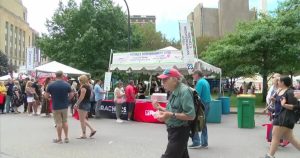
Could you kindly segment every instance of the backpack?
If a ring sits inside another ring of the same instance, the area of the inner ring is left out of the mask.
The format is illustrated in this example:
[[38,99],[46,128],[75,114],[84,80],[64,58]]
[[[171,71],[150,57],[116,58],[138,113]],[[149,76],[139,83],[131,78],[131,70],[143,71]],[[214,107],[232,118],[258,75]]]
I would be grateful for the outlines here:
[[194,120],[189,121],[190,132],[190,136],[194,136],[195,133],[202,131],[202,130],[204,127],[206,122],[205,119],[206,119],[205,112],[205,107],[198,94],[195,89],[190,88],[191,93],[192,93],[194,105],[195,112],[196,116],[195,116]]

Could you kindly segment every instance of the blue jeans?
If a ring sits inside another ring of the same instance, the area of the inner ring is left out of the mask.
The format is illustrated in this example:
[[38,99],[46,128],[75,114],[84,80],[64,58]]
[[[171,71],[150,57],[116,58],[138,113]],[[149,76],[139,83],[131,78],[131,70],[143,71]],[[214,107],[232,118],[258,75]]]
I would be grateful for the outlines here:
[[[200,140],[199,133],[195,133],[195,134],[192,138],[193,145],[200,145],[201,143],[201,146],[208,146],[208,134],[206,122],[205,121],[205,125],[201,132],[201,138]],[[209,112],[209,104],[205,105],[205,116],[207,116]]]
[[8,113],[10,112],[11,100],[11,96],[7,95],[6,95],[5,108],[5,112]]

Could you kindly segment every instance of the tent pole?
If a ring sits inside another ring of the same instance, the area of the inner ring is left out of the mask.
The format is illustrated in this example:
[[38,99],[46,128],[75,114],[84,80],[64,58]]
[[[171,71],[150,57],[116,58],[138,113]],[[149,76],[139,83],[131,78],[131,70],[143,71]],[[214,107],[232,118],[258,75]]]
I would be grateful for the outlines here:
[[149,83],[148,92],[149,92],[148,95],[150,99],[150,91],[152,84],[151,85],[152,77],[152,72],[149,79]]
[[[219,97],[221,97],[222,93],[222,72],[220,72],[220,78],[219,91]],[[224,97],[224,94],[223,95]]]
[[111,48],[109,63],[108,69],[108,73],[110,70],[111,63],[113,51]]

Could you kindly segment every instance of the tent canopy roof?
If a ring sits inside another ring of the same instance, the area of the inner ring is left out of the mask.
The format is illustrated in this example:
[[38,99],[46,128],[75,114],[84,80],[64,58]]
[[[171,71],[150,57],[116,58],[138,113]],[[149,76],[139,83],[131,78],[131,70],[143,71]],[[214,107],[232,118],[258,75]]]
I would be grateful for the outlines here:
[[[182,73],[187,74],[187,66],[183,61],[181,62],[162,62],[147,64],[143,63],[139,64],[111,64],[109,69],[111,70],[109,71],[128,71],[144,73],[148,73],[152,74],[159,73],[163,71],[167,68],[175,68],[181,71]],[[221,73],[221,69],[205,62],[204,61],[199,59],[195,59],[194,64],[194,70],[199,70],[203,71],[207,73],[216,73],[220,74]]]
[[174,47],[170,46],[169,46],[161,49],[158,50],[160,51],[164,51],[169,50],[173,51],[176,50],[174,51],[179,50]]
[[73,75],[88,75],[90,74],[79,70],[66,65],[60,63],[55,61],[52,61],[52,62],[45,64],[35,68],[36,71],[39,72],[54,73],[58,71],[63,71],[63,73]]

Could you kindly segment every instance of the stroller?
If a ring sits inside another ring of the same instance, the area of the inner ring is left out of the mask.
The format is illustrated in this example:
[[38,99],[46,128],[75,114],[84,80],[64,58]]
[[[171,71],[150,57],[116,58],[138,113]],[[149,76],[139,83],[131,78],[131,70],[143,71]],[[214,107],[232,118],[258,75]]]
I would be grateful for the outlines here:
[[[272,139],[272,133],[273,125],[272,123],[268,123],[266,124],[261,125],[265,127],[266,127],[266,138],[267,142],[271,143]],[[272,122],[274,118],[274,107],[270,106],[269,106],[264,110],[269,112],[267,113],[269,114],[267,114],[269,118],[270,122]],[[280,142],[280,146],[282,147],[286,147],[289,143],[289,141],[281,139]]]

